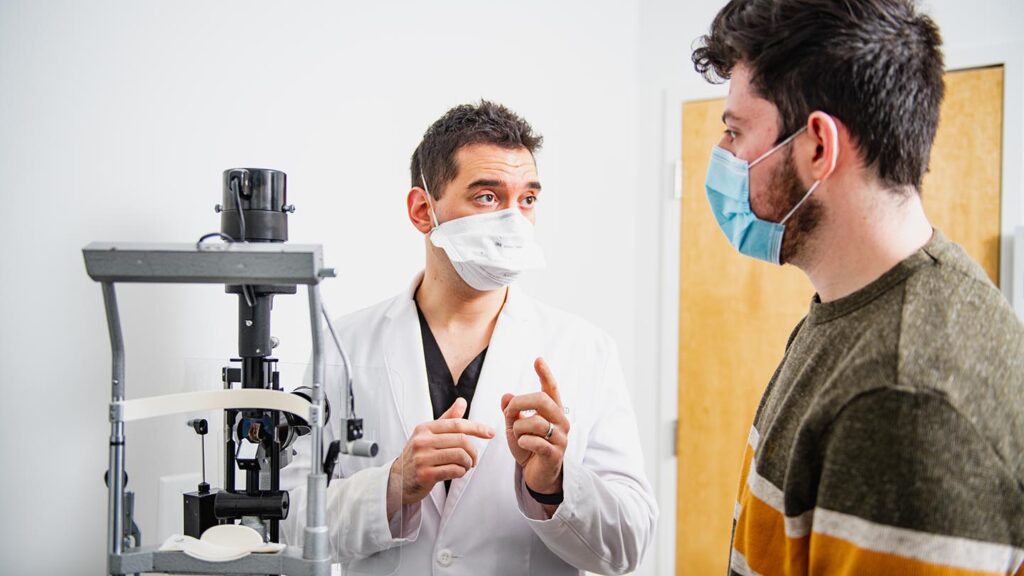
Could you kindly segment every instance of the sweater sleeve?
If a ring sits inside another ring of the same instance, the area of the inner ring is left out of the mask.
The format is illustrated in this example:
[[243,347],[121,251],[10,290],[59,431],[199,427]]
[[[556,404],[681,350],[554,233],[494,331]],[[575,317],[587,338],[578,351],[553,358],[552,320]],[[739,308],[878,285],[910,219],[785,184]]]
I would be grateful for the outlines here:
[[943,395],[929,390],[889,387],[864,393],[849,402],[839,413],[821,440],[821,467],[811,531],[809,574],[835,575],[878,574],[931,575],[1020,574],[1024,556],[1024,495],[998,454],[973,425]]

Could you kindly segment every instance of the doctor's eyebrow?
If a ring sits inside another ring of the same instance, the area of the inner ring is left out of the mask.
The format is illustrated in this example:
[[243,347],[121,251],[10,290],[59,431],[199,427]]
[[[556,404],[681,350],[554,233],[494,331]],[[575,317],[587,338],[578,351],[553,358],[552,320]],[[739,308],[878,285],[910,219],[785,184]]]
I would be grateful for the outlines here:
[[[489,179],[479,179],[470,183],[467,187],[468,190],[479,188],[504,188],[506,184],[502,181]],[[526,187],[529,189],[534,190],[539,192],[542,188],[540,183],[536,181],[532,181],[527,183]]]

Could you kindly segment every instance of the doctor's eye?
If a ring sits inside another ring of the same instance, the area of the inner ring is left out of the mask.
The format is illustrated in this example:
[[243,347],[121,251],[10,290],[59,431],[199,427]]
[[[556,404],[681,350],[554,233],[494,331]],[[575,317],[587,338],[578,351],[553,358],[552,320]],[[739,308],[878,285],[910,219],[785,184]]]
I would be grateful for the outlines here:
[[531,207],[539,201],[538,197],[534,195],[523,197],[520,201],[523,205],[527,207]]
[[489,205],[495,203],[496,199],[495,194],[491,193],[485,193],[477,196],[475,199],[478,203]]
[[728,128],[724,130],[724,135],[728,137],[733,142],[738,135],[735,131]]

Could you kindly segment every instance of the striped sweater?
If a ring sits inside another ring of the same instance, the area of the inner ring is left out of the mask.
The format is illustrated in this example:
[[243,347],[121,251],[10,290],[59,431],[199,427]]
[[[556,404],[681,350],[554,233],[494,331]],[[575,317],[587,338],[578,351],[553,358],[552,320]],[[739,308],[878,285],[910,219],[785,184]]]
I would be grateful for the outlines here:
[[830,304],[816,301],[789,340],[785,354],[760,403],[748,441],[735,517],[730,566],[732,574],[800,575],[1024,575],[1024,327],[981,269],[956,245],[937,232],[925,247],[865,288]]

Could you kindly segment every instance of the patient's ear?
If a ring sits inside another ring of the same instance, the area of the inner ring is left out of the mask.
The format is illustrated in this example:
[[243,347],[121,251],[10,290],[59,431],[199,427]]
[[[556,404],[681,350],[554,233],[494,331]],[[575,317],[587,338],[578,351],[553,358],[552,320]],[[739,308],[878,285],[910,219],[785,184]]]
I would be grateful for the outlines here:
[[839,159],[839,150],[840,128],[838,123],[832,116],[820,111],[815,111],[808,117],[807,132],[811,139],[811,144],[815,147],[811,156],[810,175],[814,181],[826,180],[835,170]]

